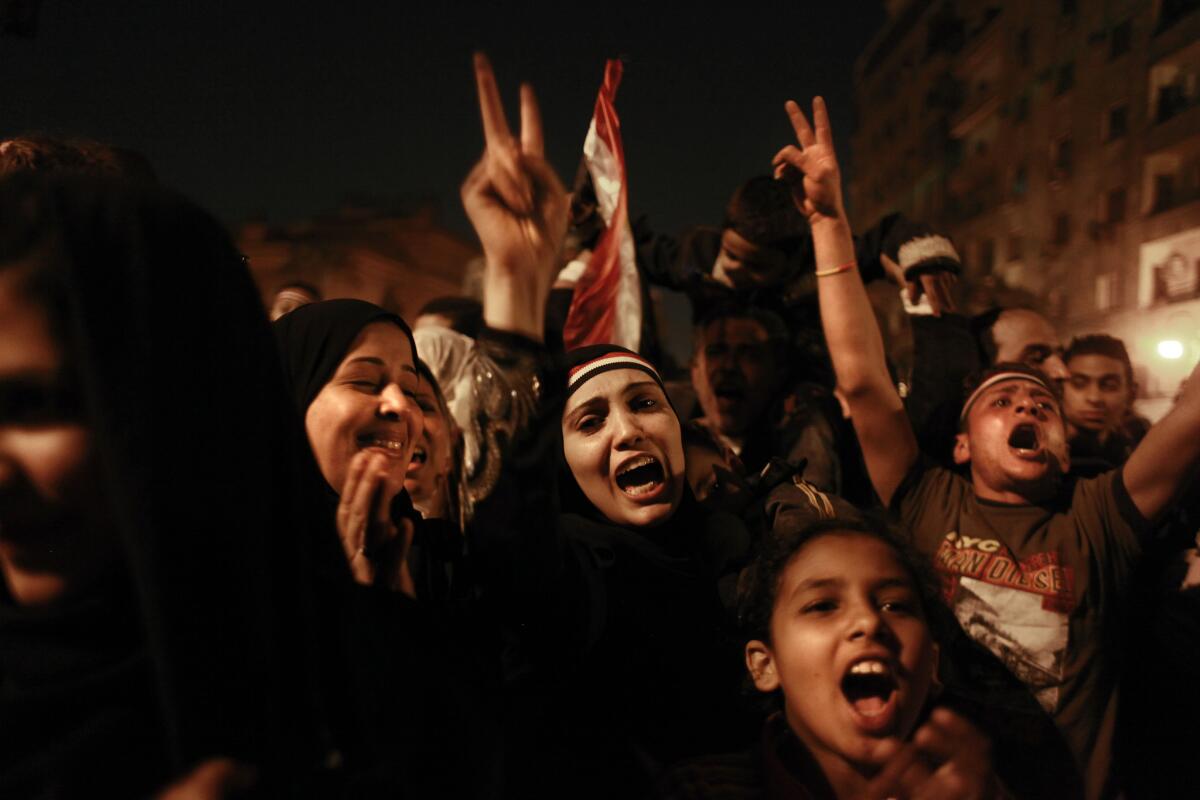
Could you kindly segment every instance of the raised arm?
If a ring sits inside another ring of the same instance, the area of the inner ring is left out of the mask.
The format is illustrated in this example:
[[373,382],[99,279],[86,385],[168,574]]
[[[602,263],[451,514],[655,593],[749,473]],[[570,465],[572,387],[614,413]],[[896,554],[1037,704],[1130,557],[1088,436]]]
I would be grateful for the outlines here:
[[919,455],[917,444],[909,421],[888,372],[883,344],[873,311],[855,263],[855,248],[842,200],[840,174],[824,101],[819,97],[813,101],[815,132],[795,101],[785,104],[800,146],[787,145],[774,157],[775,175],[789,181],[798,207],[810,222],[816,259],[820,310],[826,342],[833,362],[839,387],[849,404],[851,416],[873,485],[886,505]]
[[1183,393],[1171,411],[1152,427],[1131,455],[1123,468],[1123,479],[1130,498],[1144,517],[1153,521],[1166,509],[1186,481],[1197,479],[1195,470],[1200,459],[1200,363],[1187,379]]
[[510,132],[490,62],[481,52],[475,56],[475,72],[486,146],[484,155],[469,174],[460,191],[465,209],[481,243],[486,261],[483,282],[483,313],[485,324],[494,329],[522,335],[537,342],[542,342],[546,299],[555,274],[566,233],[568,202],[564,187],[544,157],[544,144],[540,112],[531,86],[521,85],[521,125],[519,142]]
[[520,142],[510,133],[490,63],[484,55],[476,53],[474,65],[486,146],[484,155],[466,179],[460,191],[466,212],[483,246],[486,261],[484,277],[484,329],[479,336],[464,375],[456,414],[478,444],[468,471],[468,502],[476,511],[467,531],[484,584],[494,590],[527,589],[555,570],[558,551],[554,524],[557,493],[554,454],[565,381],[560,365],[542,345],[546,299],[557,270],[566,233],[568,202],[562,184],[544,158],[540,116],[531,87],[522,85]]

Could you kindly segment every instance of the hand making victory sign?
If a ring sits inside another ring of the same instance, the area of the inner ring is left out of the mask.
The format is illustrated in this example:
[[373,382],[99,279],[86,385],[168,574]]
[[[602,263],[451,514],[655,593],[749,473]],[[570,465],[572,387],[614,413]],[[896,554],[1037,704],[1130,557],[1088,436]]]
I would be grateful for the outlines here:
[[[798,208],[814,229],[821,224],[846,219],[842,196],[840,171],[836,157],[828,114],[823,98],[817,96],[813,101],[813,123],[812,127],[798,104],[790,100],[784,105],[800,146],[788,145],[781,149],[772,160],[775,177],[788,181]],[[907,277],[896,263],[884,254],[883,259],[886,273],[902,286],[906,284],[909,301],[915,304],[923,292],[929,297],[931,308],[935,316],[955,308],[952,291],[956,278],[951,272],[936,272]]]
[[814,131],[799,106],[794,101],[788,100],[785,107],[800,146],[786,145],[772,159],[775,177],[784,179],[789,183],[797,207],[813,228],[825,223],[845,221],[845,213],[842,200],[841,179],[825,104],[821,97],[813,99]]
[[485,140],[485,153],[467,177],[460,191],[465,209],[481,241],[486,261],[484,281],[484,319],[490,327],[521,333],[540,342],[545,301],[557,267],[567,227],[568,198],[562,184],[545,158],[541,115],[531,86],[522,84],[520,104],[521,127],[519,140],[510,132],[492,68],[486,56],[478,52],[473,60]]

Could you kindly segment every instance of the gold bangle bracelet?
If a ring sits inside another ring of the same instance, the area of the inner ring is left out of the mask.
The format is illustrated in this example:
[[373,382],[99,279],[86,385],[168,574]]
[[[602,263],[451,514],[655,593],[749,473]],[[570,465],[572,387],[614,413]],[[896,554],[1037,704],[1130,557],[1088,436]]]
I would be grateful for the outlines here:
[[836,275],[850,270],[856,266],[856,260],[852,260],[845,263],[823,270],[816,270],[814,274],[818,278]]

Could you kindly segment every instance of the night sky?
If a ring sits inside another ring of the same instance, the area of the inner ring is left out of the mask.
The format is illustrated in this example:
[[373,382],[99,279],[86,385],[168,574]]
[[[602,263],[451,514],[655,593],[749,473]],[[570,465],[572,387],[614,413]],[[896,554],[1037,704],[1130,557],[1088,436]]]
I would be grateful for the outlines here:
[[0,136],[32,131],[85,136],[137,149],[147,155],[163,179],[206,205],[233,226],[254,215],[280,222],[336,207],[345,197],[436,198],[450,228],[470,232],[457,197],[457,186],[482,146],[469,54],[479,48],[491,55],[514,125],[518,81],[532,81],[542,104],[550,159],[568,183],[574,174],[606,56],[626,58],[625,77],[616,101],[625,136],[633,215],[648,214],[656,229],[674,232],[691,223],[718,223],[727,195],[744,177],[769,170],[770,156],[791,137],[782,102],[825,94],[845,162],[854,118],[851,69],[854,59],[886,19],[881,2],[789,3],[786,10],[760,10],[751,3],[731,2],[724,16],[702,13],[697,5],[673,15],[652,4],[476,4],[393,2],[300,3],[277,0],[88,3],[44,0],[36,39],[0,38]]

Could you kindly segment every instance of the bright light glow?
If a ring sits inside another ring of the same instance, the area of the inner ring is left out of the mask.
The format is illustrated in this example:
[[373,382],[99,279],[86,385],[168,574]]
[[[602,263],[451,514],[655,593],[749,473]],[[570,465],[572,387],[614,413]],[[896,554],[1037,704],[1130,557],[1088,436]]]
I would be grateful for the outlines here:
[[1157,351],[1160,356],[1166,359],[1178,359],[1182,358],[1184,351],[1183,343],[1177,340],[1163,340],[1158,343],[1157,347]]

